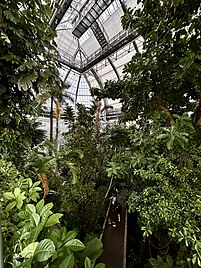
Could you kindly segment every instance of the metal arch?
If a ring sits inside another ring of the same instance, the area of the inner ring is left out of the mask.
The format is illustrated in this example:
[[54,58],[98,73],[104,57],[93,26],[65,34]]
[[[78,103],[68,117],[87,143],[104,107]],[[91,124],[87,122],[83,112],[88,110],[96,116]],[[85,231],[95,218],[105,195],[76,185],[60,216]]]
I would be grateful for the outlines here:
[[90,89],[92,88],[91,84],[85,72],[83,75]]
[[114,64],[110,58],[109,56],[108,58],[107,58],[112,68],[116,75],[118,80],[120,80],[120,77],[118,72],[115,66],[114,65]]
[[71,70],[70,66],[69,69],[64,79],[64,83],[65,83],[71,71]]
[[98,84],[100,88],[103,88],[103,85],[99,77],[94,69],[95,68],[91,68],[91,71]]
[[[96,28],[94,30],[92,26],[92,30],[96,38],[99,43],[100,47],[101,45],[102,50],[104,50],[106,44],[107,47],[108,45],[107,36],[105,36],[106,32],[104,27],[101,23],[101,27],[100,26],[98,22],[93,22],[95,23],[91,26],[95,25]],[[112,61],[109,56],[107,58],[112,68],[116,75],[118,80],[120,80],[120,77]],[[101,36],[102,38],[99,37]],[[102,27],[102,30],[101,28]]]
[[79,86],[81,78],[81,74],[80,73],[78,80],[76,91],[75,96],[75,112],[76,110],[77,98],[78,94]]

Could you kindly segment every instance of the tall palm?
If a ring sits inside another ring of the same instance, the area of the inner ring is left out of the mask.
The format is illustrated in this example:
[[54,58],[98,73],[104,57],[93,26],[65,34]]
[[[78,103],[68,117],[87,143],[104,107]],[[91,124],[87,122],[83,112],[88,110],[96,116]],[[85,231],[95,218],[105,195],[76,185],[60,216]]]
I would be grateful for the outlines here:
[[56,107],[55,113],[56,123],[56,131],[55,142],[56,152],[58,148],[59,131],[59,122],[61,118],[61,106],[64,105],[66,106],[68,103],[68,101],[72,101],[70,102],[74,103],[74,99],[69,95],[70,94],[66,92],[62,92],[62,94],[58,97],[57,98],[55,101]]
[[[74,99],[70,96],[68,92],[65,92],[65,91],[69,86],[70,85],[66,84],[65,85],[61,90],[56,92],[50,91],[46,91],[40,94],[39,97],[42,104],[44,104],[49,98],[50,100],[50,143],[53,144],[53,128],[54,110],[54,102],[56,106],[55,116],[56,118],[56,147],[58,147],[58,135],[59,125],[59,121],[61,117],[60,106],[68,101],[74,102]],[[52,149],[50,152],[50,155],[52,155]]]

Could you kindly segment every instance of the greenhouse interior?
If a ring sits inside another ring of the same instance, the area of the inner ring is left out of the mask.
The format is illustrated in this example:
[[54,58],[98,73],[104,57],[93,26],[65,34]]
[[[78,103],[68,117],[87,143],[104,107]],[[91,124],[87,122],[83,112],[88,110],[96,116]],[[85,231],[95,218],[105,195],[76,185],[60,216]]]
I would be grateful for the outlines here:
[[0,268],[196,268],[201,267],[201,4],[199,0],[31,0],[0,0],[0,214]]

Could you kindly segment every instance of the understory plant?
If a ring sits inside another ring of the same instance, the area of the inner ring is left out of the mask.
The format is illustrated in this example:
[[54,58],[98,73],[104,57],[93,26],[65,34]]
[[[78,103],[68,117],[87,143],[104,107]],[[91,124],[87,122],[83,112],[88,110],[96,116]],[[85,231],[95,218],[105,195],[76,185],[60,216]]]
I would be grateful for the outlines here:
[[[102,252],[102,244],[100,240],[96,239],[90,241],[85,246],[81,241],[76,238],[78,232],[74,231],[67,231],[65,226],[61,228],[59,221],[64,214],[58,213],[52,213],[53,203],[46,203],[45,200],[40,197],[42,189],[39,186],[41,182],[39,181],[34,182],[29,178],[20,177],[12,191],[5,191],[1,200],[1,221],[3,237],[4,255],[4,262],[7,267],[50,267],[54,268],[59,267],[83,267],[87,268],[92,266],[96,259]],[[105,264],[99,264],[95,267],[103,268]],[[10,185],[12,187],[12,181]]]

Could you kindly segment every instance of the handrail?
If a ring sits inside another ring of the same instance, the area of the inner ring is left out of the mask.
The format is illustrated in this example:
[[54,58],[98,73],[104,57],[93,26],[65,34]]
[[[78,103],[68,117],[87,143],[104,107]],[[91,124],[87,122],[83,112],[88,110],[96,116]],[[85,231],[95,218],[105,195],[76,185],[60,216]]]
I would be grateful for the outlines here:
[[126,209],[125,216],[125,222],[124,237],[124,244],[123,259],[123,268],[124,268],[128,267],[126,266],[127,254],[127,211]]
[[111,205],[111,200],[110,200],[106,214],[104,222],[102,227],[102,231],[99,238],[102,242],[102,240],[103,236],[105,231],[105,229],[107,222],[108,218]]

